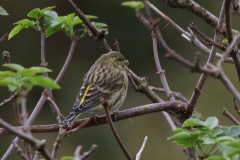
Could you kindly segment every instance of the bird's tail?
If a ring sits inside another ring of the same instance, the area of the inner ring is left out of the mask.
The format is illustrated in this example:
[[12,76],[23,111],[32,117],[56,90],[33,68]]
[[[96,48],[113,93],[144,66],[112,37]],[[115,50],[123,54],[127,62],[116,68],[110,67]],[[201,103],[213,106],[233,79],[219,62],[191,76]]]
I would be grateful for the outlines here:
[[71,114],[63,120],[60,124],[61,125],[64,127],[72,127],[77,119],[81,114],[81,113],[77,115],[73,114]]

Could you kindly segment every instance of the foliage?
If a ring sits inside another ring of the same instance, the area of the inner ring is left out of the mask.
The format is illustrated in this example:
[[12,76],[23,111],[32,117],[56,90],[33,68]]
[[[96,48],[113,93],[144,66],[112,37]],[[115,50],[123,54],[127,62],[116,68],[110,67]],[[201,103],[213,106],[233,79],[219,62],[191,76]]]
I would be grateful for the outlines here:
[[[191,118],[185,121],[181,128],[175,129],[174,132],[176,134],[169,138],[168,139],[182,146],[190,148],[194,149],[195,159],[198,159],[198,156],[200,156],[199,150],[204,155],[202,156],[208,160],[233,160],[238,159],[240,152],[240,144],[239,140],[240,136],[240,126],[236,126],[217,128],[218,123],[218,119],[215,117],[210,117],[204,121],[203,121],[199,119]],[[218,151],[222,152],[223,157],[215,156],[211,156]],[[193,132],[189,131],[186,127],[193,127]],[[207,150],[204,149],[207,148]]]
[[125,6],[132,8],[133,8],[137,11],[143,8],[144,8],[144,6],[143,2],[139,1],[126,1],[128,2],[123,2],[122,5]]
[[9,15],[6,11],[5,9],[0,6],[0,15],[6,16]]
[[[27,16],[31,18],[35,18],[37,20],[33,21],[28,19],[23,19],[13,24],[17,25],[12,30],[9,35],[9,40],[24,28],[32,27],[33,28],[38,31],[45,31],[46,36],[49,36],[56,32],[61,31],[63,31],[67,36],[71,37],[71,38],[76,36],[76,31],[73,30],[74,26],[81,23],[83,28],[81,28],[77,31],[82,31],[82,33],[81,38],[82,38],[86,35],[87,31],[86,27],[80,19],[79,17],[75,16],[75,13],[70,14],[66,16],[58,16],[57,12],[51,10],[55,8],[55,6],[51,7],[47,7],[43,9],[42,10],[38,8],[34,9],[27,14]],[[107,26],[106,24],[97,22],[92,22],[93,25],[100,31]],[[94,19],[98,18],[98,17],[90,15],[85,16],[89,19]],[[40,26],[40,18],[43,18],[43,26]]]
[[60,86],[54,82],[51,78],[45,77],[42,75],[37,75],[38,73],[51,72],[53,72],[49,69],[41,67],[37,67],[25,68],[22,66],[18,64],[4,64],[3,66],[16,70],[16,72],[4,71],[0,71],[0,86],[7,86],[8,88],[11,92],[16,91],[18,92],[16,93],[20,93],[21,89],[23,86],[27,88],[28,92],[29,91],[34,87],[32,86],[40,86],[46,88],[60,89]]

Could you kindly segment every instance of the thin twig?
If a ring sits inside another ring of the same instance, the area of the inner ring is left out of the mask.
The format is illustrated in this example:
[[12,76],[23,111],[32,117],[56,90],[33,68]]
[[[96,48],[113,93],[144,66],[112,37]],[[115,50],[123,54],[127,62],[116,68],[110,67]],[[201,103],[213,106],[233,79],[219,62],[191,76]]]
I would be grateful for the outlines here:
[[222,115],[223,114],[224,115],[231,120],[234,124],[239,125],[240,125],[240,123],[232,114],[231,116],[231,112],[230,114],[224,107]]
[[[166,102],[156,103],[143,105],[141,106],[135,107],[117,112],[114,119],[113,120],[114,122],[139,116],[143,115],[157,112],[175,110],[180,106],[184,105],[187,106],[187,104],[182,102],[183,101],[168,101]],[[59,124],[51,124],[49,125],[41,125],[31,126],[30,128],[32,133],[38,133],[55,132],[59,132]],[[90,119],[92,120],[88,123],[86,125],[84,128],[91,127],[108,123],[106,119],[106,116],[102,115],[104,116],[98,116],[97,123],[98,121],[97,125],[94,120],[95,119]],[[87,120],[90,118],[85,118],[87,119],[81,119],[76,121],[73,126],[72,128],[75,128],[81,125]],[[6,135],[11,133],[6,130],[7,129],[1,128],[0,128],[0,132],[2,132],[2,135]],[[20,130],[24,129],[22,128],[24,127],[15,127],[15,129]]]
[[[190,29],[190,33],[186,31],[175,23],[175,22],[163,13],[161,11],[148,1],[147,2],[147,3],[151,9],[152,9],[158,14],[165,19],[165,20],[179,31],[182,33],[182,37],[183,37],[189,41],[189,42],[193,42],[195,44],[200,48],[205,51],[205,52],[210,53],[210,49],[209,49],[197,39],[197,37],[193,34],[191,30]],[[232,58],[228,58],[226,62],[233,63],[233,62]],[[220,58],[223,56],[219,53],[216,53],[216,57]]]
[[16,98],[17,100],[17,96],[18,97],[16,93],[15,93],[12,95],[7,99],[3,100],[4,101],[0,103],[0,108],[5,105],[15,100]]
[[161,67],[158,55],[157,42],[156,36],[154,31],[153,30],[152,35],[153,47],[154,57],[158,72],[157,74],[158,74],[162,83],[164,89],[166,93],[168,98],[170,101],[174,101],[175,99],[173,95],[172,95],[168,84],[165,76],[165,71],[161,69],[163,68]]
[[233,98],[233,101],[235,109],[240,116],[240,111],[237,106],[236,103],[235,98]]
[[116,50],[116,51],[120,53],[119,42],[118,43],[117,39],[113,39],[114,43],[113,46],[115,46]]
[[[14,134],[25,140],[29,142],[29,143],[33,148],[34,149],[38,150],[46,160],[53,160],[49,152],[46,148],[46,143],[43,141],[41,141],[21,131],[17,130],[12,126],[0,118],[0,125]],[[16,142],[15,140],[14,142]]]
[[[233,40],[232,30],[231,23],[231,0],[225,0],[225,14],[226,24],[226,28],[227,36],[229,44],[231,44]],[[233,59],[237,73],[239,82],[240,82],[240,60],[239,56],[236,52],[232,52],[232,55],[231,55]]]
[[82,148],[82,146],[80,144],[76,149],[74,153],[74,160],[81,160],[81,159],[80,155],[81,157],[80,152]]
[[47,100],[47,101],[50,105],[52,109],[53,108],[55,109],[53,111],[55,112],[53,112],[56,117],[59,124],[61,123],[64,118],[61,113],[59,108],[56,104],[52,99],[48,97]]
[[39,152],[37,151],[35,151],[35,155],[33,159],[34,160],[38,160]]
[[90,149],[89,151],[82,153],[84,154],[80,157],[81,159],[79,160],[83,160],[87,158],[88,156],[89,158],[89,155],[95,151],[98,147],[96,144],[93,144]]
[[147,135],[144,140],[141,148],[137,154],[136,153],[136,157],[135,160],[140,160],[141,154],[143,151],[145,147],[148,137]]
[[68,135],[80,130],[84,128],[91,120],[91,118],[89,118],[86,120],[81,124],[75,128],[64,132],[65,135]]
[[13,141],[14,142],[12,142],[16,151],[16,153],[20,155],[23,160],[28,160],[28,157],[24,154],[22,149],[19,147],[17,143]]
[[0,43],[3,41],[8,39],[8,34],[5,34],[5,36],[4,34],[0,40]]
[[124,154],[128,160],[133,160],[126,148],[123,143],[116,130],[113,124],[112,119],[109,113],[108,104],[108,103],[104,98],[100,98],[100,100],[102,103],[102,105],[105,111],[107,120],[111,129],[111,130],[114,135],[114,136],[118,143]]
[[231,1],[233,8],[233,9],[239,18],[240,21],[240,8],[238,3],[234,0]]
[[57,157],[57,152],[59,148],[61,141],[65,134],[64,133],[65,130],[61,128],[59,129],[59,133],[53,146],[52,157],[54,159],[58,158]]
[[[184,102],[184,103],[188,103],[188,100],[183,96],[182,95],[180,92],[177,92],[171,91],[171,95],[172,94],[180,100]],[[150,89],[156,92],[160,92],[165,93],[165,90],[162,88],[160,88],[149,86]]]
[[[192,111],[197,102],[198,99],[201,93],[206,80],[208,75],[206,74],[201,74],[201,77],[200,77],[193,93],[190,100],[189,99],[188,111]],[[224,1],[220,12],[219,17],[218,23],[215,31],[214,42],[219,43],[221,39],[222,35],[222,33],[221,33],[223,29],[224,23],[224,17],[225,3]],[[216,46],[212,46],[210,54],[208,59],[207,64],[213,62],[217,51],[217,47]]]

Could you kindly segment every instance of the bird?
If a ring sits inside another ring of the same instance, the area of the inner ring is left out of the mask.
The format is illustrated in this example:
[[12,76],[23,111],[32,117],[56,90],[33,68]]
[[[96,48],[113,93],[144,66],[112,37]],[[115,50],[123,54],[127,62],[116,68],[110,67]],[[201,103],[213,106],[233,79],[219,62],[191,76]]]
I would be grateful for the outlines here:
[[121,53],[115,51],[111,51],[105,54],[104,54],[98,59],[96,61],[85,75],[83,79],[83,83],[77,96],[74,104],[69,116],[68,116],[59,124],[69,128],[73,126],[73,125],[77,119],[81,114],[81,113],[89,111],[94,113],[100,111],[104,110],[100,99],[103,98],[108,102],[108,108],[111,113],[119,109],[125,100],[127,94],[128,86],[128,78],[127,74],[126,69],[129,63]]

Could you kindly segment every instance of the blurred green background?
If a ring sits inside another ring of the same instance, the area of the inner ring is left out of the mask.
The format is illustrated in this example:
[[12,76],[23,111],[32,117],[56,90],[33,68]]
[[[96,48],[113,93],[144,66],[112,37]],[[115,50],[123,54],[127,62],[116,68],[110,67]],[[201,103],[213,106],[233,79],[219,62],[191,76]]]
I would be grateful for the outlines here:
[[[156,74],[156,68],[153,57],[151,33],[136,17],[133,9],[121,6],[122,0],[103,0],[99,1],[89,0],[79,0],[74,2],[85,14],[98,16],[98,21],[108,24],[109,33],[106,37],[106,39],[113,49],[113,39],[116,37],[120,44],[120,49],[122,53],[130,62],[130,69],[140,76],[149,76],[148,85],[162,88],[161,82]],[[132,123],[129,119],[114,123],[124,143],[132,156],[136,155],[142,144],[143,140],[146,135],[149,137],[145,148],[142,154],[141,160],[153,160],[160,159],[164,160],[181,159],[187,159],[183,152],[183,148],[166,139],[174,134],[160,111],[159,112],[138,117],[132,119]],[[90,67],[100,55],[104,53],[97,42],[93,41],[87,34],[77,46],[70,64],[65,74],[60,82],[61,89],[53,91],[54,98],[63,115],[68,116],[82,83],[81,82],[83,77]],[[77,146],[82,145],[84,151],[88,150],[92,144],[97,144],[99,149],[88,158],[90,160],[121,160],[126,159],[110,130],[109,125],[100,125],[100,126],[88,128],[63,139],[59,150],[58,157],[65,156],[72,156]],[[197,104],[197,111],[201,113],[206,118],[210,116],[215,116],[219,118],[221,125],[233,125],[230,121],[221,114],[223,108],[227,108],[233,115],[238,116],[235,111],[233,106],[232,97],[220,81],[212,78],[208,78],[204,87],[203,93],[200,97]],[[0,53],[8,50],[11,54],[11,59],[12,63],[22,64],[24,67],[39,66],[40,62],[40,33],[31,28],[23,30],[9,41],[5,41],[0,44]],[[28,12],[35,8],[44,8],[50,6],[56,6],[55,10],[61,16],[74,12],[64,0],[43,0],[39,1],[33,0],[1,0],[0,6],[6,9],[10,16],[0,16],[0,36],[10,32],[14,26],[13,23],[25,18]],[[159,45],[159,55],[162,67],[166,72],[166,77],[171,90],[180,92],[189,100],[200,76],[200,73],[191,73],[189,69],[180,64],[174,60],[164,58],[165,51]],[[58,32],[46,39],[46,60],[53,72],[48,75],[52,78],[55,79],[65,61],[70,47],[71,41],[64,33]],[[164,20],[160,21],[160,28],[164,38],[171,48],[184,57],[193,62],[197,50],[203,53],[201,57],[201,65],[207,61],[208,54],[201,51],[198,47],[182,38],[179,32]],[[214,29],[207,24],[201,19],[186,9],[172,8],[164,4],[159,0],[151,0],[152,3],[179,25],[186,30],[188,26],[191,22],[195,22],[201,31],[213,39]],[[151,103],[151,101],[144,95],[136,92],[130,87],[125,103],[120,110]],[[33,124],[52,124],[57,122],[48,104],[44,104],[43,108]],[[195,1],[218,17],[222,4],[222,0],[197,0]],[[0,109],[0,117],[13,125],[17,125],[14,114],[12,104],[8,104]],[[43,89],[39,87],[35,87],[29,94],[27,105],[30,114],[40,98]],[[15,136],[11,135],[5,135],[0,138],[0,157],[3,155],[11,143]],[[236,87],[239,89],[239,85],[236,72],[233,65],[225,63],[224,68],[227,74]],[[56,137],[57,133],[41,133],[33,135],[40,139],[46,139],[48,149],[51,150]],[[6,87],[0,87],[0,101],[1,101],[11,96]],[[233,28],[239,30],[239,21],[234,14],[232,20]],[[8,159],[21,159],[14,151]],[[161,98],[166,99],[165,94],[159,94]],[[91,116],[87,113],[80,118]],[[0,70],[6,69],[0,65]],[[5,62],[0,60],[1,65]],[[157,18],[157,14],[152,14]]]

